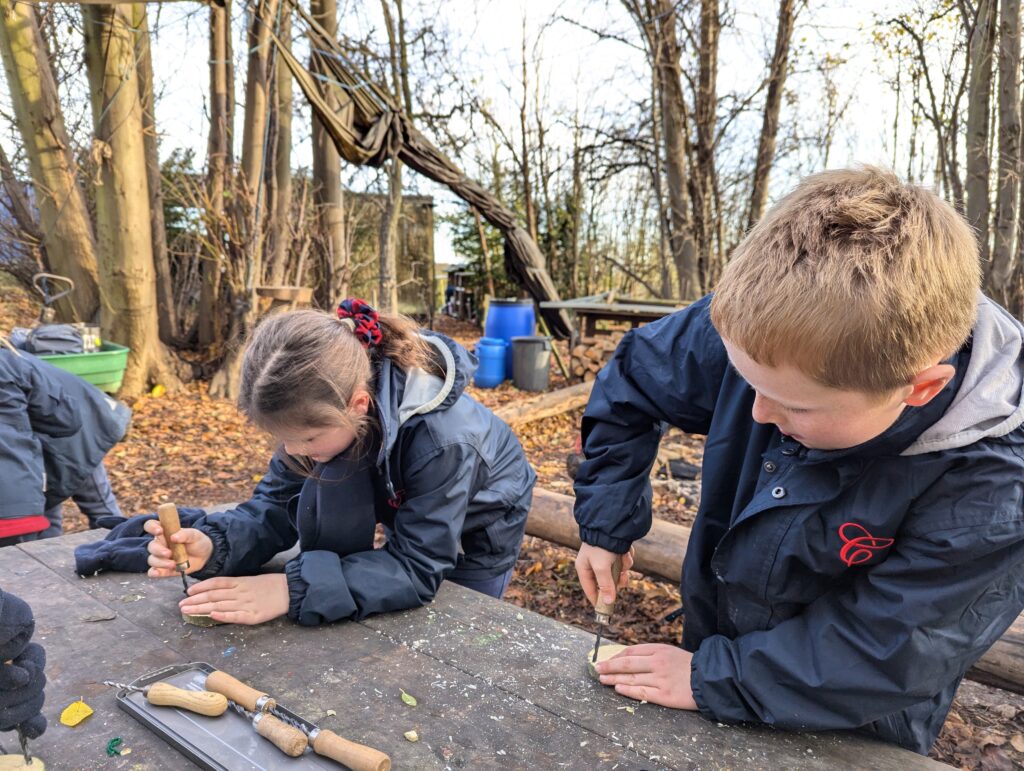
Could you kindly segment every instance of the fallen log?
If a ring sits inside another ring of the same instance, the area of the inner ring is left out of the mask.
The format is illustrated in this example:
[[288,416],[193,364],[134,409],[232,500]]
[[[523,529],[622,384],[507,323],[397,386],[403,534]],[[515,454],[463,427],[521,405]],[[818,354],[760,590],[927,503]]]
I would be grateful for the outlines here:
[[[969,679],[985,684],[1024,694],[1024,615],[1021,615],[999,640],[992,646],[966,674]],[[691,528],[654,519],[651,531],[635,545],[634,570],[678,583],[681,578],[682,565]],[[526,533],[577,550],[581,542],[573,513],[574,498],[535,487],[532,506],[527,521]]]
[[[684,526],[655,519],[651,530],[642,540],[635,542],[634,569],[640,572],[654,575],[678,583],[681,577],[681,568],[691,530]],[[581,544],[577,525],[572,513],[574,498],[535,487],[526,529],[526,533],[577,550]]]
[[586,405],[594,383],[582,383],[542,394],[512,405],[506,405],[493,410],[496,415],[510,425],[520,425],[569,411]]

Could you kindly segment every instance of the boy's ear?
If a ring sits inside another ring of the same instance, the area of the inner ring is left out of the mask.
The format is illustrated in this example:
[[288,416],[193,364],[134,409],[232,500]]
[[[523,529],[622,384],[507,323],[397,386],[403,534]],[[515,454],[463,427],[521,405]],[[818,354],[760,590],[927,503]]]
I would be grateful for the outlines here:
[[955,375],[955,368],[948,364],[937,364],[927,368],[916,375],[910,383],[911,391],[903,400],[905,404],[914,407],[920,407],[925,405],[938,395]]
[[349,407],[350,411],[354,412],[359,415],[367,415],[370,404],[370,394],[365,390],[360,389],[355,392],[350,400]]

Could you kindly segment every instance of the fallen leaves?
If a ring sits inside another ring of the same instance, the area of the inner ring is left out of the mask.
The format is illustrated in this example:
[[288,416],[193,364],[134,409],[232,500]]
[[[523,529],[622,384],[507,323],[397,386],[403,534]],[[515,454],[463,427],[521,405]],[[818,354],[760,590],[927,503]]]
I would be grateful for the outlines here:
[[411,707],[416,707],[418,703],[415,697],[406,692],[405,690],[400,688],[401,696],[401,700],[407,705]]
[[81,699],[67,706],[62,712],[60,718],[60,722],[64,725],[70,727],[74,727],[93,714],[93,709]]

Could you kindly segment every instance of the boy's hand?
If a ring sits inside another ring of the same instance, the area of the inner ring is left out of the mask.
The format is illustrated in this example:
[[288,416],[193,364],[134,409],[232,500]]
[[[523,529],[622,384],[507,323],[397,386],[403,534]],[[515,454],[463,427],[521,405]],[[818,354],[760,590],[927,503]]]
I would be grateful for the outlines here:
[[642,644],[629,647],[613,657],[595,665],[603,685],[615,685],[616,692],[634,699],[679,709],[696,710],[697,706],[691,691],[691,653],[676,646],[664,644]]
[[[180,575],[172,556],[171,549],[166,545],[160,521],[154,519],[144,523],[144,531],[154,536],[147,546],[149,554],[147,561],[149,567],[148,576],[157,578],[176,577]],[[172,542],[185,544],[189,565],[186,573],[193,573],[203,569],[213,552],[213,541],[202,531],[192,528],[182,528],[171,537]]]
[[[634,550],[631,546],[628,553],[621,555],[584,543],[580,548],[574,564],[582,587],[589,601],[596,605],[599,593],[605,604],[614,602],[618,589],[624,587],[628,580],[628,572],[633,564]],[[612,565],[619,556],[622,560],[622,568],[617,587],[612,580]]]
[[188,597],[178,602],[182,613],[193,615],[208,615],[215,621],[250,625],[262,623],[286,614],[289,607],[289,595],[287,577],[282,572],[245,577],[218,577],[205,580],[188,587]]

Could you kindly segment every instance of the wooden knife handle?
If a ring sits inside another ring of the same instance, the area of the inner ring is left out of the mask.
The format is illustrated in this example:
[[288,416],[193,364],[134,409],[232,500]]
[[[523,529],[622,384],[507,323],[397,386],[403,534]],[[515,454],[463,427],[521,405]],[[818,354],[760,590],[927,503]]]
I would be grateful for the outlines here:
[[218,716],[224,713],[228,706],[227,698],[222,694],[206,691],[195,691],[179,688],[164,682],[157,682],[147,688],[145,694],[148,701],[154,705],[163,706],[175,706],[199,714],[210,716]]
[[[276,700],[269,698],[267,694],[251,687],[223,671],[217,670],[208,675],[205,686],[207,690],[221,694],[250,711],[269,711],[277,706]],[[262,697],[268,697],[265,702],[257,706],[257,701]]]
[[[608,603],[603,602],[599,593],[595,607],[595,613],[608,616],[611,616],[614,611],[615,601]],[[617,598],[619,590],[618,585],[622,568],[622,556],[617,556],[613,563],[611,571]]]
[[260,713],[253,719],[253,724],[257,733],[271,742],[289,756],[296,757],[302,755],[308,745],[307,736],[298,728],[288,725],[278,718],[268,713]]
[[180,519],[175,503],[164,503],[159,506],[157,512],[162,529],[165,542],[171,550],[173,560],[180,569],[188,566],[187,550],[184,544],[172,543],[170,537],[181,529]]
[[314,750],[317,754],[330,758],[350,768],[354,771],[391,771],[391,761],[388,755],[376,749],[347,740],[332,731],[321,729],[314,737],[311,743]]

